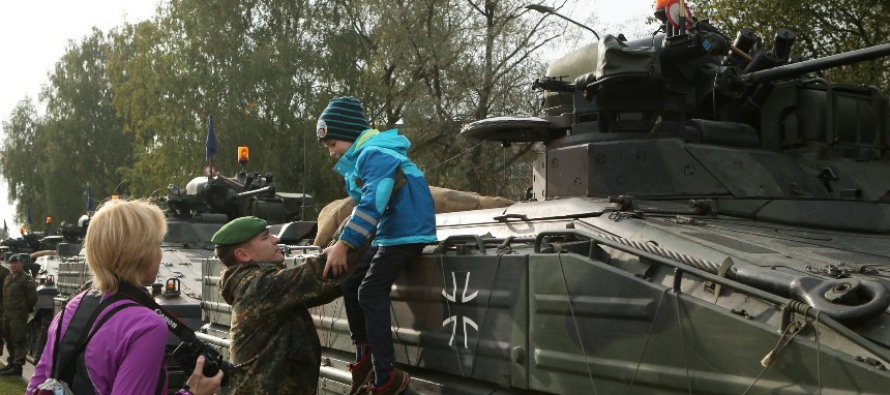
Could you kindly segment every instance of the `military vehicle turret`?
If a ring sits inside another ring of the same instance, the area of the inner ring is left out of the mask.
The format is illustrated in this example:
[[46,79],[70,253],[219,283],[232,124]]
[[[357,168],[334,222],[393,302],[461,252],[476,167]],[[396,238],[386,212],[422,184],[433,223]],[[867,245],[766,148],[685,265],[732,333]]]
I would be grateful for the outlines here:
[[[793,54],[794,32],[778,30],[773,49],[761,48],[757,34],[742,30],[734,40],[711,23],[663,11],[664,33],[632,41],[609,35],[554,62],[535,86],[545,94],[544,117],[502,117],[476,121],[463,127],[465,136],[501,143],[540,142],[546,148],[535,166],[534,200],[507,207],[437,215],[439,244],[431,247],[399,277],[392,291],[392,316],[397,363],[412,374],[411,388],[418,393],[461,394],[645,394],[886,393],[890,385],[890,313],[890,176],[887,97],[876,87],[836,84],[808,73],[890,54],[890,44],[804,61]],[[346,393],[353,350],[341,301],[314,311],[325,354],[319,393]]]

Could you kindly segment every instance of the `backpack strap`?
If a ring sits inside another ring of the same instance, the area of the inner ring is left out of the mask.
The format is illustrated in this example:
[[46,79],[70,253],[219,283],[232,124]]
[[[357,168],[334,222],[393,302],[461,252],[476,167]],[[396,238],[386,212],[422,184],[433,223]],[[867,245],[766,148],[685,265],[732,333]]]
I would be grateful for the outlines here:
[[84,340],[82,335],[77,349],[73,355],[77,358],[73,366],[68,366],[61,376],[62,381],[69,384],[74,393],[81,395],[94,395],[94,386],[87,371],[85,356],[85,349],[87,345],[92,338],[111,316],[123,309],[134,306],[139,306],[135,303],[129,302],[111,308],[99,321],[94,324],[89,332],[89,336]]
[[84,318],[97,309],[100,302],[100,297],[90,295],[89,291],[85,291],[82,296],[78,306],[69,323],[68,327],[64,336],[60,336],[62,327],[62,318],[60,315],[56,336],[56,342],[54,351],[52,372],[51,377],[57,380],[73,358],[72,354],[77,345],[79,339],[79,335],[96,317]]
[[58,365],[58,359],[60,344],[61,335],[62,329],[62,325],[64,317],[65,308],[63,307],[60,311],[56,329],[55,336],[54,346],[52,358],[52,365],[53,369],[50,373],[50,378],[57,378],[56,369]]
[[[102,318],[98,325],[93,326],[99,314],[112,304],[123,299],[119,296],[114,294],[102,300],[102,295],[93,295],[86,291],[82,298],[78,307],[71,319],[65,333],[59,342],[57,333],[57,349],[54,353],[53,373],[51,377],[57,379],[74,377],[74,362],[76,357],[81,354],[92,335],[115,313],[123,308],[138,305],[134,303],[124,304],[116,307]],[[59,329],[61,329],[61,316],[60,318]]]
[[[161,369],[159,369],[160,374],[156,385],[155,394],[167,393],[163,391],[166,380],[166,367],[165,360],[162,360],[161,365]],[[186,380],[191,373],[186,371]]]

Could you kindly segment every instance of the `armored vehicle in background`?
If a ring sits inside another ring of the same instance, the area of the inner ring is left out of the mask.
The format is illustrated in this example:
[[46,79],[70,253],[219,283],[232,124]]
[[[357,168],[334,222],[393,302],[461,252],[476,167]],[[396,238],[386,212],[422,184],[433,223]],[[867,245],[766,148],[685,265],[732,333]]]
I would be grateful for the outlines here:
[[56,281],[59,271],[60,263],[78,255],[81,251],[87,216],[83,216],[77,225],[63,223],[59,229],[61,234],[44,237],[41,241],[40,246],[29,254],[31,265],[31,274],[37,283],[38,300],[34,311],[29,320],[27,360],[34,365],[39,361],[46,339],[47,329],[60,305],[58,301],[59,291]]
[[[202,285],[205,259],[213,255],[212,235],[230,219],[248,215],[264,218],[290,243],[308,242],[314,235],[314,222],[301,222],[304,205],[312,205],[312,197],[301,193],[277,192],[271,173],[263,175],[246,171],[243,167],[247,162],[245,157],[241,162],[243,169],[233,177],[215,176],[194,178],[183,188],[173,185],[167,186],[166,195],[158,202],[166,205],[167,231],[162,247],[162,257],[157,279],[151,290],[157,302],[196,331],[202,324]],[[48,254],[38,259],[47,270],[44,277],[55,279],[56,294],[49,313],[57,312],[68,299],[87,287],[92,277],[81,248],[89,217],[84,215],[80,222],[80,233],[72,231],[66,242],[60,243],[56,254]],[[170,388],[177,390],[187,377],[175,363],[168,366]],[[31,359],[36,363],[43,348],[44,339],[35,337],[31,349]],[[47,320],[36,322],[34,333],[46,333]],[[171,334],[168,344],[171,351],[179,344],[179,339]]]
[[[412,374],[411,388],[418,393],[457,394],[647,394],[886,393],[890,385],[890,313],[890,176],[890,139],[887,97],[875,87],[836,84],[808,73],[889,55],[890,44],[805,61],[793,54],[794,32],[778,30],[773,48],[765,49],[756,33],[742,30],[734,41],[709,22],[662,9],[663,33],[633,41],[609,35],[556,61],[535,84],[545,95],[545,116],[482,119],[463,127],[464,136],[503,143],[540,142],[546,149],[535,167],[535,200],[505,208],[437,215],[439,241],[406,269],[393,288],[391,309],[397,363]],[[347,393],[350,376],[346,368],[354,353],[341,300],[314,310],[325,356],[319,393]]]
[[43,232],[36,232],[26,231],[20,238],[8,238],[0,241],[0,251],[3,255],[4,263],[10,255],[19,253],[30,254],[36,251],[48,250],[55,249],[57,244],[62,240],[62,236],[52,235],[48,235]]

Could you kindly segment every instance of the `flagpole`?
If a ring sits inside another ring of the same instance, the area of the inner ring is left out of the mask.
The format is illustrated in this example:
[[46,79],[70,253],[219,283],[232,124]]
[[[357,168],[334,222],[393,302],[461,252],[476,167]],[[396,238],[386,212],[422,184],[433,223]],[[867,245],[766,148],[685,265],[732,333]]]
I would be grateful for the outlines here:
[[217,150],[218,144],[215,133],[213,119],[213,115],[209,113],[208,118],[208,125],[206,142],[205,147],[205,162],[207,162],[207,176],[209,182],[213,179],[213,172],[212,157]]

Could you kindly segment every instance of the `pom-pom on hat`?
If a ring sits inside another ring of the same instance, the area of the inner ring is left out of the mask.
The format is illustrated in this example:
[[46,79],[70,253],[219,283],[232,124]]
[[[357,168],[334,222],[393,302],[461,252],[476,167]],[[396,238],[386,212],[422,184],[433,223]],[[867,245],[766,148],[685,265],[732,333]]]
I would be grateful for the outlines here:
[[320,116],[317,125],[317,136],[318,140],[334,139],[350,142],[354,142],[363,131],[370,128],[360,101],[353,97],[338,97],[331,100]]
[[212,236],[211,242],[218,246],[237,245],[245,242],[251,239],[268,228],[267,221],[253,216],[246,216],[238,218],[227,223]]

